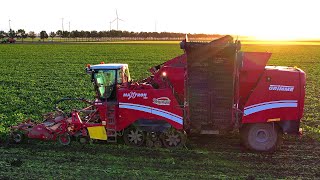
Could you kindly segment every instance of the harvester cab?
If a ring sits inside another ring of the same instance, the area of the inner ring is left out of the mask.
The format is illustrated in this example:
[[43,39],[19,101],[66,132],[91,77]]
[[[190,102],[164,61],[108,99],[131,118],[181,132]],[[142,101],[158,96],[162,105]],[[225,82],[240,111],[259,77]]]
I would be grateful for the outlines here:
[[102,64],[94,65],[88,65],[86,69],[87,73],[91,74],[91,79],[94,85],[95,90],[97,95],[97,98],[101,100],[114,101],[116,100],[116,92],[117,94],[116,88],[119,86],[126,86],[129,81],[130,83],[131,79],[129,71],[128,64],[108,64],[100,63]]
[[[101,124],[96,126],[98,127],[105,126],[106,131],[102,133],[108,135],[102,140],[108,140],[108,142],[117,142],[117,128],[118,100],[118,89],[121,87],[128,87],[131,80],[128,64],[114,64],[110,63],[106,64],[103,62],[97,65],[87,65],[86,72],[91,75],[91,80],[94,86],[96,93],[96,100],[94,101],[94,105],[96,108],[99,115]],[[93,137],[90,135],[91,139]]]

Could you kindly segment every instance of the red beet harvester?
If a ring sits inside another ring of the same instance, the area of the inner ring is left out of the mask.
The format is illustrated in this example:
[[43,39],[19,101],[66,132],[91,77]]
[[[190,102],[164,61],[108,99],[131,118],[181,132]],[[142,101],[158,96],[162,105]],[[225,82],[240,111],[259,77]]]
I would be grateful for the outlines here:
[[[275,66],[266,66],[271,54],[263,52],[244,52],[240,51],[241,46],[239,41],[234,41],[231,36],[226,36],[219,39],[206,43],[184,41],[179,44],[185,53],[166,62],[150,69],[151,76],[140,81],[133,82],[130,77],[129,69],[127,64],[108,64],[88,65],[86,71],[91,77],[97,95],[96,100],[90,103],[89,107],[82,110],[74,110],[69,118],[68,135],[81,138],[106,140],[110,142],[116,142],[119,137],[123,138],[126,144],[136,146],[144,145],[157,147],[164,146],[170,148],[179,147],[185,144],[187,135],[202,134],[221,134],[230,132],[239,129],[242,142],[247,148],[258,151],[272,151],[276,149],[283,133],[294,134],[301,134],[300,122],[302,118],[304,106],[306,75],[301,69],[295,67]],[[78,113],[89,110],[84,120]]]

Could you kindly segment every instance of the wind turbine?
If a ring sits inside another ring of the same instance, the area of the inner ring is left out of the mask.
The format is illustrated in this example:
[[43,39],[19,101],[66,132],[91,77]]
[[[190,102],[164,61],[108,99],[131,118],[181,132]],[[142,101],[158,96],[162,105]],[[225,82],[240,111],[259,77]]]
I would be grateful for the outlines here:
[[64,30],[64,18],[61,18],[62,22],[62,33]]
[[116,19],[115,20],[111,21],[114,22],[116,20],[117,22],[117,32],[118,30],[118,21],[120,20],[121,21],[125,21],[121,19],[118,17],[117,8],[116,10]]
[[109,22],[110,24],[110,30],[111,32],[111,27],[112,23],[117,19],[113,19],[115,20]]
[[9,30],[11,30],[11,19],[9,19]]

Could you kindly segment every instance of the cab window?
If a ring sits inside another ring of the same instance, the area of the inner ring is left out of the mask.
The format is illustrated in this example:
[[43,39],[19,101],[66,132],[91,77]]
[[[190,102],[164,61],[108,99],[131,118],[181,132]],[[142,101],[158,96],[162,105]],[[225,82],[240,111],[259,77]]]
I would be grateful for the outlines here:
[[98,91],[100,98],[105,98],[103,97],[109,98],[112,92],[114,87],[115,81],[116,70],[108,70],[104,71],[100,70],[98,72],[94,74],[94,76],[96,88]]
[[124,83],[128,83],[127,82],[131,81],[131,80],[128,68],[125,67],[119,70],[118,71],[118,82],[117,80],[118,84]]
[[130,82],[131,81],[130,72],[129,74],[129,69],[127,68],[126,67],[124,72],[125,80],[126,78],[127,82]]

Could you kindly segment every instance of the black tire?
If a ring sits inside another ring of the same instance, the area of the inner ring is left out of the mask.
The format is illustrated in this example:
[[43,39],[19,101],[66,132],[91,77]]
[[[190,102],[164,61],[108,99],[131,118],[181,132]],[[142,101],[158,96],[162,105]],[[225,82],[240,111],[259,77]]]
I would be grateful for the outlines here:
[[254,151],[265,152],[272,152],[276,150],[279,145],[280,141],[281,143],[282,134],[277,126],[272,123],[257,123],[253,124],[249,124],[244,127],[240,130],[241,137],[241,141],[245,147],[249,149]]
[[23,143],[24,142],[24,138],[26,138],[23,136],[25,135],[19,132],[12,132],[9,138],[10,138],[10,142],[17,144]]
[[138,129],[134,127],[128,127],[124,132],[123,137],[125,144],[129,145],[130,146],[142,146],[144,143],[146,138],[145,137],[145,133],[141,130]]
[[67,133],[65,133],[58,136],[58,141],[61,145],[65,146],[70,145],[71,141],[71,138],[69,134]]

